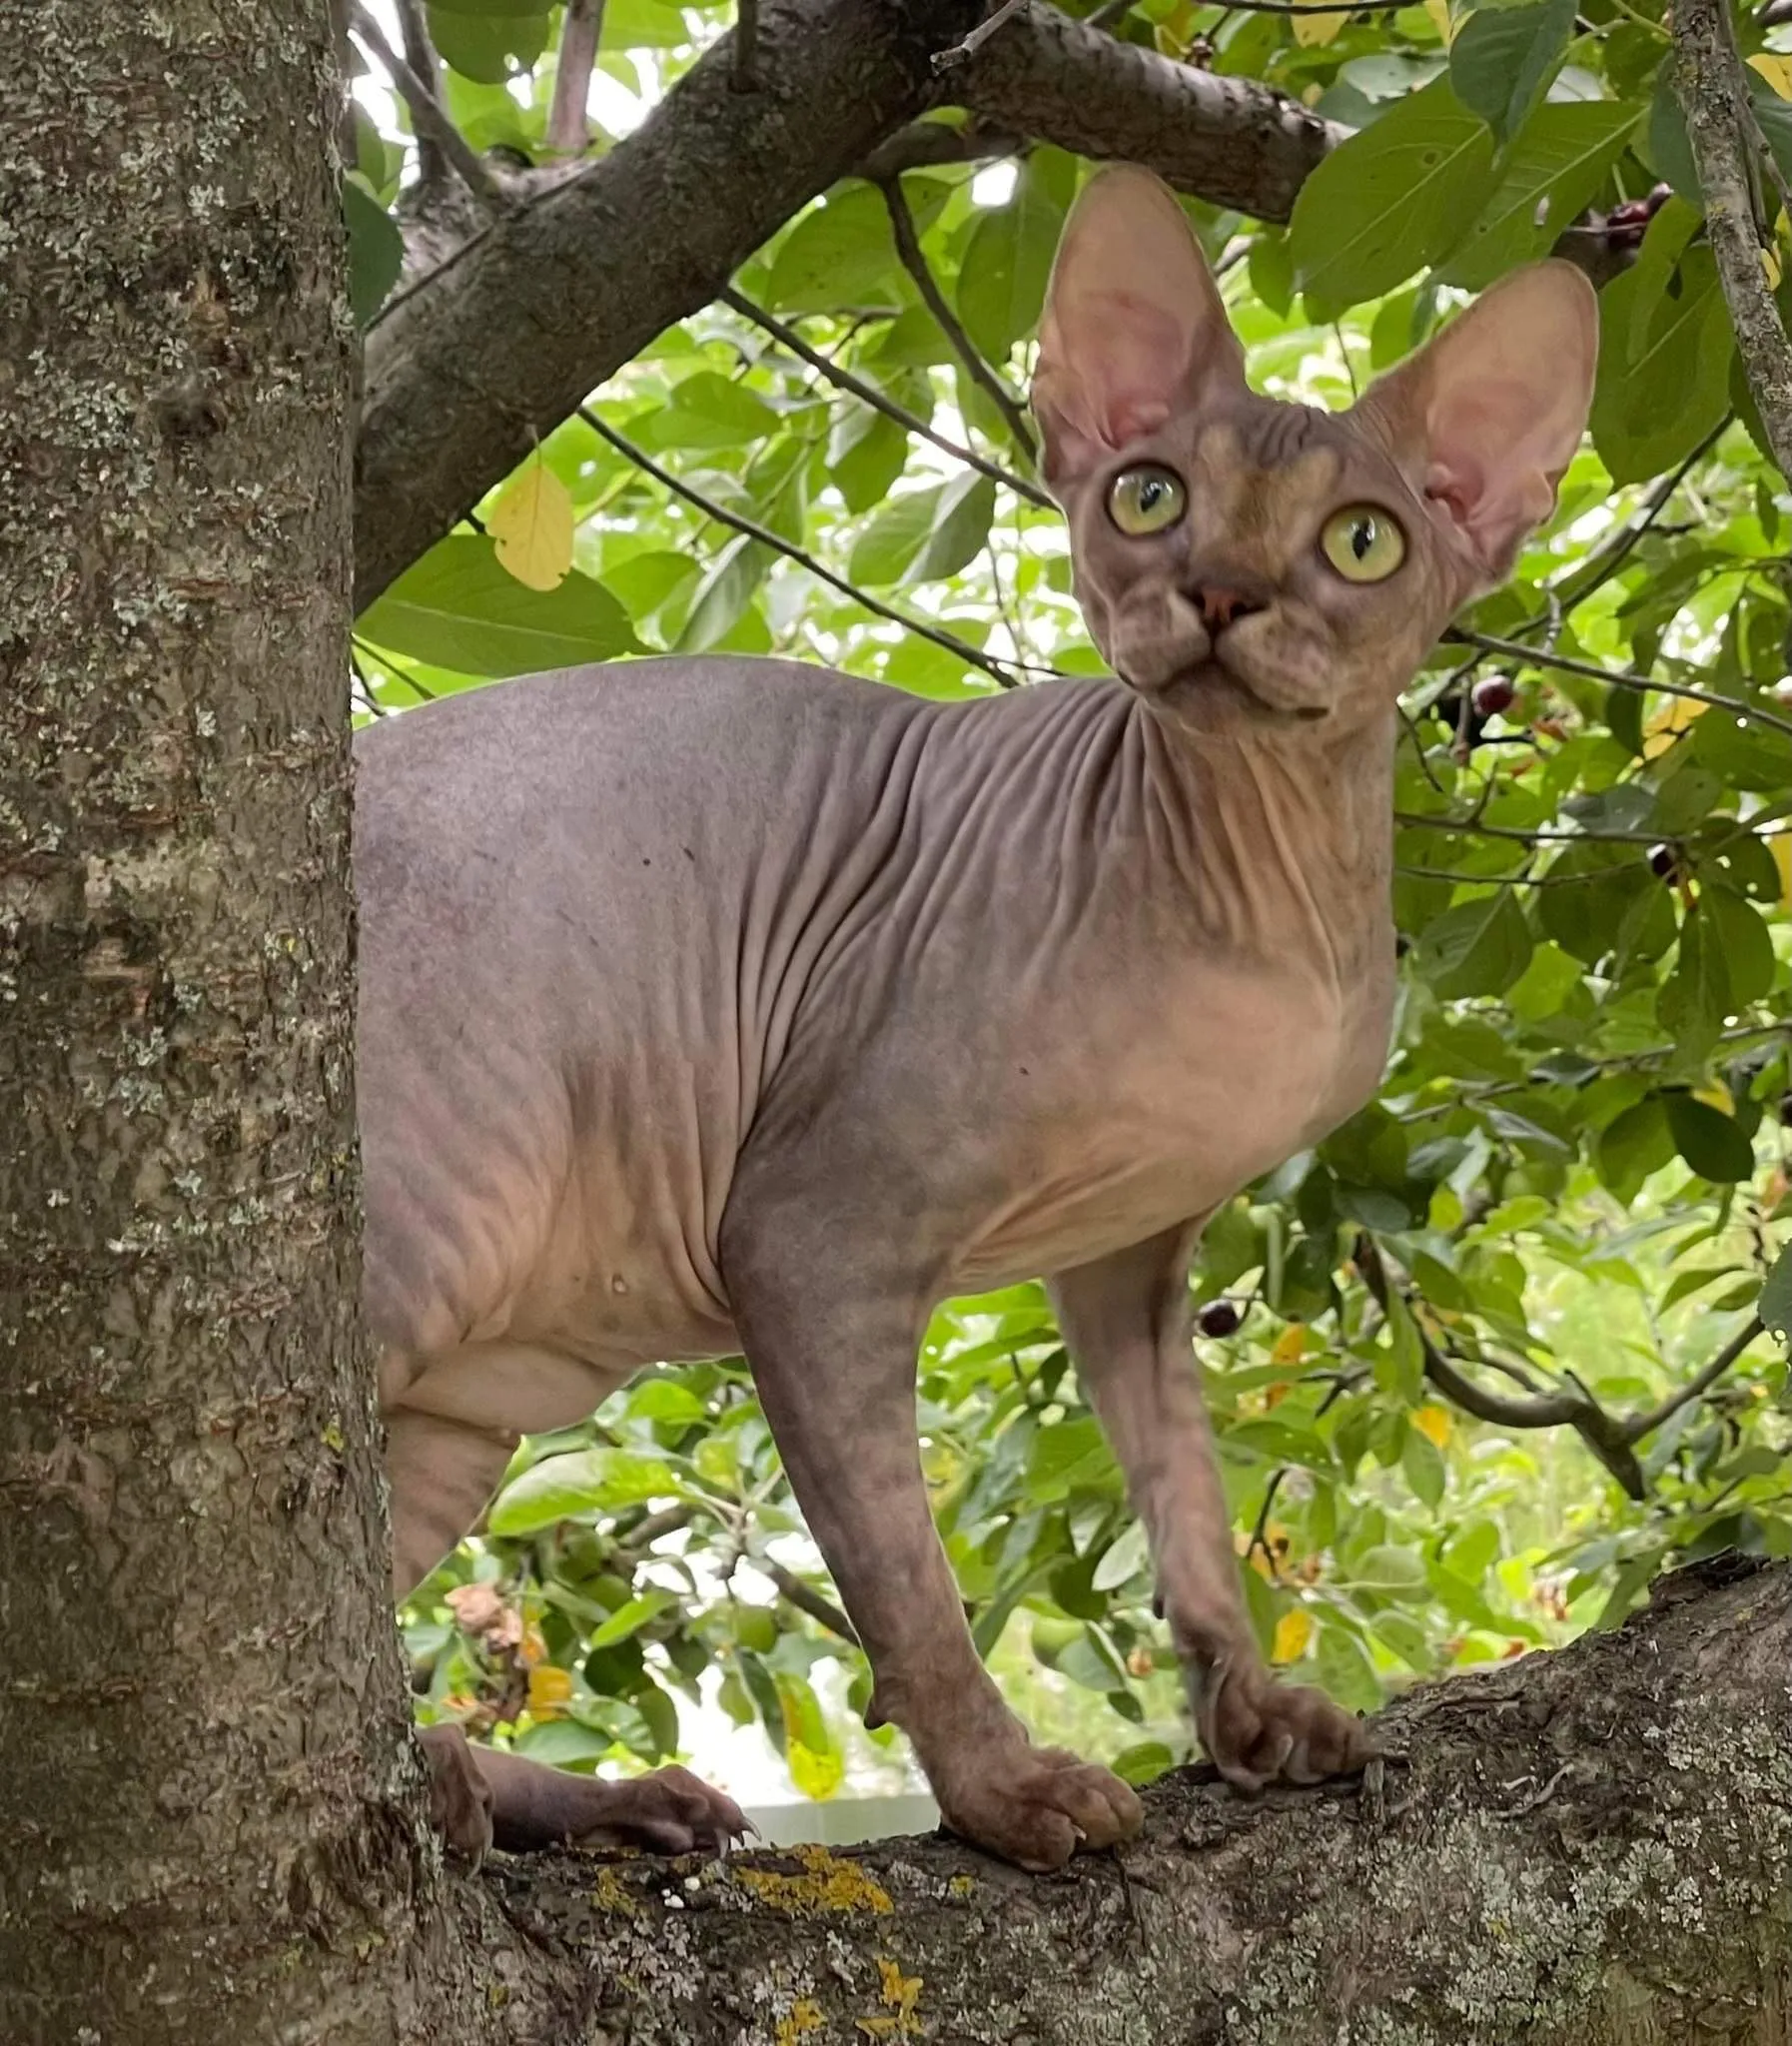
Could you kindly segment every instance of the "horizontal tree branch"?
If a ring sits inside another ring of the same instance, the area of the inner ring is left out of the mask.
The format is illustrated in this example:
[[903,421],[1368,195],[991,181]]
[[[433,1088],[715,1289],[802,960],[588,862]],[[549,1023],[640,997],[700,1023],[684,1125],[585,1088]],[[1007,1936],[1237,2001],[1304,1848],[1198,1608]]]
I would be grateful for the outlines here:
[[1285,221],[1306,176],[1347,132],[1255,81],[1216,74],[1112,37],[1039,1],[951,71],[941,84],[955,102],[983,117],[1094,159],[1123,159],[1148,165],[1181,191],[1264,220]]
[[970,2046],[1335,2046],[1346,2039],[1415,2046],[1610,2046],[1705,2039],[1785,2046],[1792,1970],[1792,1774],[1787,1765],[1785,1671],[1792,1663],[1792,1567],[1727,1557],[1661,1581],[1646,1609],[1618,1630],[1411,1691],[1376,1721],[1390,1758],[1357,1782],[1239,1798],[1204,1769],[1176,1770],[1148,1790],[1142,1837],[1049,1878],[1027,1877],[943,1836],[891,1841],[858,1851],[738,1854],[725,1862],[497,1856],[455,1885],[459,1952],[479,1956],[494,1989],[479,2037],[532,2046],[865,2046],[866,2040]]

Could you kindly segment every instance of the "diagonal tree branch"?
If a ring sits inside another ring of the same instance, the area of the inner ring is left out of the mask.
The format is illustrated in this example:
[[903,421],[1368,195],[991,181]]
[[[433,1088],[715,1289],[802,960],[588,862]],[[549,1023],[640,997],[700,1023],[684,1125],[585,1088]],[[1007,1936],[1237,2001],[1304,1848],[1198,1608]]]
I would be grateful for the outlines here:
[[946,300],[922,250],[916,226],[899,178],[890,178],[880,185],[899,259],[972,382],[985,393],[1003,419],[1017,447],[1030,462],[1037,451],[1022,407],[975,345]]
[[378,23],[360,0],[352,0],[351,18],[355,34],[382,67],[408,108],[421,143],[426,138],[442,158],[450,163],[469,191],[485,206],[501,204],[502,196],[496,181],[450,120],[428,85],[389,44]]
[[549,149],[570,156],[581,155],[589,141],[587,106],[592,73],[602,32],[604,0],[568,0],[562,24],[545,139]]

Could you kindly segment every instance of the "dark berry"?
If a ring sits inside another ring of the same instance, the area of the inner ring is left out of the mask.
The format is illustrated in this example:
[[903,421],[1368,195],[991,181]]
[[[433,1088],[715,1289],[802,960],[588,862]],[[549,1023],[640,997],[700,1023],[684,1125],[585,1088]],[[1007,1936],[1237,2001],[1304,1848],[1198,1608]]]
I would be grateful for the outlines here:
[[1240,1325],[1241,1317],[1237,1307],[1230,1301],[1223,1298],[1209,1303],[1199,1312],[1198,1325],[1202,1334],[1211,1338],[1225,1338],[1235,1334]]
[[1653,873],[1665,880],[1672,880],[1678,873],[1678,863],[1673,848],[1666,844],[1659,844],[1651,848],[1648,857],[1649,865]]
[[1514,701],[1516,692],[1513,682],[1506,675],[1494,674],[1485,677],[1475,684],[1471,699],[1473,711],[1481,717],[1489,717],[1506,711]]

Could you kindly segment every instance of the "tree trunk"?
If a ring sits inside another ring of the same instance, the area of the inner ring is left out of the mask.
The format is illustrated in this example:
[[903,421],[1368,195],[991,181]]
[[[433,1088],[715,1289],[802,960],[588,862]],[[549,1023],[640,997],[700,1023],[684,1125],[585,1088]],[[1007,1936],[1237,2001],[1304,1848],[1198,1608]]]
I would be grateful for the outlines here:
[[1658,1584],[1653,1604],[1618,1632],[1415,1692],[1383,1716],[1383,1738],[1404,1754],[1374,1783],[1279,1791],[1247,1804],[1201,1771],[1182,1771],[1151,1789],[1143,1838],[1050,1878],[1029,1877],[942,1838],[895,1842],[854,1854],[753,1855],[726,1867],[557,1856],[501,1862],[463,1892],[467,1939],[522,1944],[492,1960],[491,1987],[516,2046],[850,2046],[917,2039],[943,2046],[1788,2046],[1792,1972],[1792,1568],[1729,1558]]
[[399,1938],[421,1862],[367,1361],[360,1342],[347,734],[350,364],[333,146],[342,89],[325,0],[0,0],[8,121],[0,149],[0,466],[7,492],[0,635],[0,2040],[25,2042],[378,2041],[405,2032]]

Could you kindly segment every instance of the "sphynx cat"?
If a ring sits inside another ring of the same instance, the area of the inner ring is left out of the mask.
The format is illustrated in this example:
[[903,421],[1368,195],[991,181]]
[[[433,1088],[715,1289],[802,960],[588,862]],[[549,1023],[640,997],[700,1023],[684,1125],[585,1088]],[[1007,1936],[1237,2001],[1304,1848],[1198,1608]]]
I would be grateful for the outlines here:
[[[1091,182],[1066,229],[1043,318],[1033,401],[1090,630],[1116,675],[949,704],[771,658],[657,659],[530,678],[429,707],[360,735],[356,859],[362,934],[360,1092],[367,1189],[367,1289],[389,1445],[398,1590],[407,1591],[476,1520],[522,1433],[575,1424],[643,1364],[745,1353],[799,1504],[873,1665],[873,1715],[907,1732],[952,1829],[1032,1870],[1131,1835],[1141,1805],[1113,1773],[1030,1742],[981,1663],[927,1506],[913,1414],[917,1345],[936,1302],[1045,1274],[1069,1349],[1128,1478],[1208,1755],[1242,1789],[1355,1770],[1372,1751],[1362,1724],[1316,1691],[1273,1681],[1254,1646],[1191,1346],[1188,1267],[1205,1218],[1252,1179],[1335,1128],[1372,1094],[1387,1052],[1394,978],[1389,882],[1395,700],[1458,604],[1498,583],[1553,497],[1584,426],[1595,363],[1595,298],[1576,271],[1553,262],[1512,274],[1341,417],[1253,395],[1216,286],[1177,202],[1154,178],[1121,168]],[[445,1726],[426,1736],[440,1823],[456,1847],[618,1837],[677,1852],[741,1830],[739,1810],[679,1768],[612,1784],[475,1748]]]

